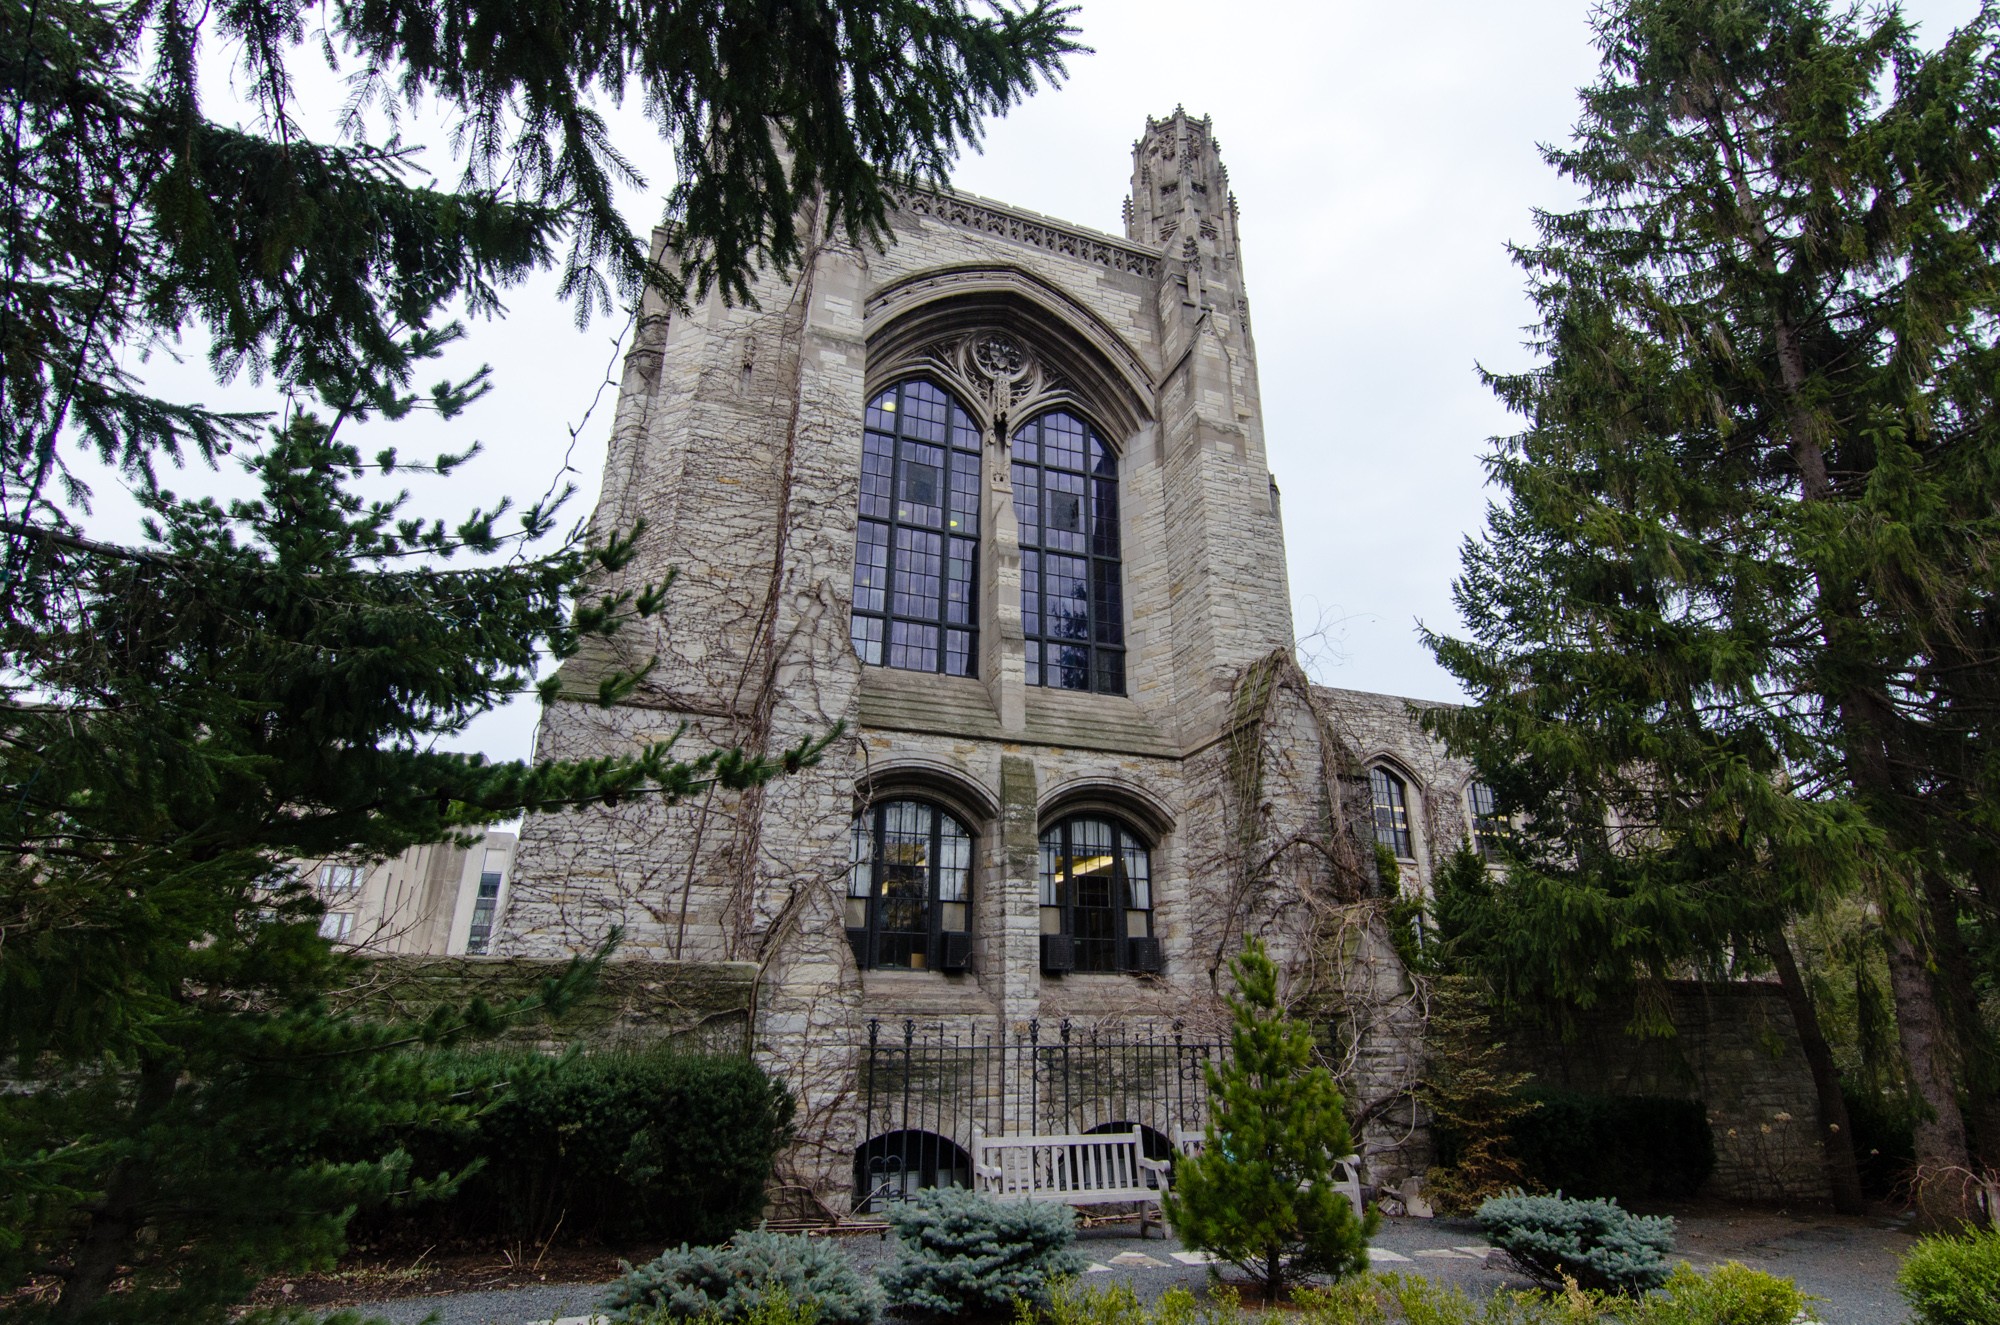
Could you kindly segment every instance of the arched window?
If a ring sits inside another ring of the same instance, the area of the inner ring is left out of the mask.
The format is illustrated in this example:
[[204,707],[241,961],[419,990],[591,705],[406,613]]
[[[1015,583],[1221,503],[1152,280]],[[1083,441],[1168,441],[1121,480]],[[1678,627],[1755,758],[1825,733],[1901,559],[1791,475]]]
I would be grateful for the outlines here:
[[1376,767],[1370,770],[1375,835],[1378,843],[1389,848],[1398,858],[1413,859],[1414,855],[1405,783],[1386,768]]
[[1467,786],[1467,803],[1474,847],[1489,861],[1499,860],[1501,853],[1501,842],[1507,823],[1497,810],[1497,800],[1493,789],[1483,782],[1473,781]]
[[885,1210],[891,1202],[907,1199],[925,1187],[971,1186],[971,1163],[966,1151],[947,1138],[926,1130],[902,1130],[878,1136],[856,1148],[854,1164],[856,1212],[876,1213]]
[[969,914],[973,838],[956,818],[926,801],[890,800],[871,805],[854,819],[845,921],[857,962],[864,968],[965,970],[970,956]]
[[1125,694],[1122,585],[1116,456],[1088,424],[1066,411],[1041,415],[1015,433],[1012,444],[1014,497],[1022,557],[1022,601],[1026,643],[1026,678],[1029,684],[1116,694]]
[[980,433],[964,409],[938,386],[914,379],[885,390],[866,409],[854,579],[851,639],[863,663],[971,677],[976,668]]
[[1081,815],[1068,818],[1045,831],[1040,837],[1040,896],[1043,969],[1049,971],[1159,971],[1160,951],[1152,929],[1153,900],[1148,847],[1123,823],[1103,816]]

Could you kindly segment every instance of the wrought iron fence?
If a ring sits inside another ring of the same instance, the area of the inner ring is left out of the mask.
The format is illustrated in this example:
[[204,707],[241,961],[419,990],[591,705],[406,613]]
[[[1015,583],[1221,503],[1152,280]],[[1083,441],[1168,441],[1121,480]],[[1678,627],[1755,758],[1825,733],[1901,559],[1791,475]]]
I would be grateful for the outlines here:
[[1009,1032],[922,1026],[912,1019],[886,1025],[871,1020],[860,1081],[864,1139],[854,1159],[856,1209],[869,1211],[927,1185],[970,1185],[970,1141],[975,1129],[988,1136],[1069,1134],[1142,1128],[1151,1155],[1166,1158],[1180,1133],[1200,1130],[1208,1115],[1204,1065],[1227,1052],[1225,1042],[1188,1036],[1180,1026],[1108,1032],[1075,1028],[1067,1020],[1046,1030],[1037,1020]]

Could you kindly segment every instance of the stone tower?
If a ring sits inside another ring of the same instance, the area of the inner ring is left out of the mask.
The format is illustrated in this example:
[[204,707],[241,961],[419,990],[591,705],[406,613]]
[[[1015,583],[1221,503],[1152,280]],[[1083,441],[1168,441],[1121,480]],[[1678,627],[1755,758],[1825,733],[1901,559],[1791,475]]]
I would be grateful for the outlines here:
[[[499,951],[536,957],[586,949],[622,925],[628,959],[757,964],[756,1047],[801,1090],[804,1122],[791,1178],[836,1211],[901,1164],[922,1181],[948,1181],[965,1126],[1013,1126],[1023,1118],[1019,1072],[969,1067],[955,1105],[886,1125],[866,1100],[881,1027],[1003,1053],[1055,1029],[1161,1042],[1215,1031],[1218,973],[1247,933],[1265,937],[1309,1000],[1395,982],[1365,901],[1375,887],[1365,772],[1296,670],[1277,491],[1267,461],[1235,203],[1209,122],[1176,110],[1137,142],[1123,239],[961,193],[902,192],[885,251],[821,242],[794,273],[761,277],[754,307],[646,308],[627,359],[597,521],[608,529],[647,524],[634,583],[678,572],[664,624],[570,663],[538,737],[543,755],[603,755],[662,740],[772,752],[843,725],[821,764],[759,790],[532,817],[524,825]],[[1070,1102],[1065,1127],[1196,1122],[1129,1098],[1117,1106]],[[603,670],[659,658],[640,689],[608,708],[593,703]],[[1354,1063],[1400,1062],[1391,1030]],[[924,1136],[922,1156],[885,1156],[892,1137]]]

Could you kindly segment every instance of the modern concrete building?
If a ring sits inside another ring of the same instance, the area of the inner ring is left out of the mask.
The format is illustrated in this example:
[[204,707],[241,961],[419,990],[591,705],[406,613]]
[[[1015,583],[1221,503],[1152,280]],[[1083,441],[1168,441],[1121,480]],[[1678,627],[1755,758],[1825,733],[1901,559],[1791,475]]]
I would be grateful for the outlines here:
[[342,943],[373,954],[479,955],[490,952],[496,916],[505,902],[517,836],[511,832],[490,831],[471,849],[445,844],[416,846],[396,857],[372,864],[343,860],[302,861],[299,870],[326,907],[321,933]]

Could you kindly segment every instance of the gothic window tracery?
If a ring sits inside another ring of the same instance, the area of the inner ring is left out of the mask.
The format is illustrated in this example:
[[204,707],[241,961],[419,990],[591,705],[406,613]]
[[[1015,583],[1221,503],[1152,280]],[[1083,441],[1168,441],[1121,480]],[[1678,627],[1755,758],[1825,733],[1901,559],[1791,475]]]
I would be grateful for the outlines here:
[[854,578],[852,643],[864,663],[960,676],[975,675],[977,657],[980,432],[960,403],[928,379],[911,379],[882,391],[866,408]]
[[971,832],[956,817],[926,800],[896,799],[872,803],[853,820],[845,913],[848,936],[858,964],[864,969],[893,968],[963,970],[969,957],[969,916],[973,852]]
[[1089,423],[1061,409],[1033,419],[1014,434],[1012,474],[1022,562],[1022,603],[1026,648],[1026,680],[1033,685],[1116,694],[1126,692],[1117,458]]
[[1152,929],[1153,901],[1149,851],[1144,841],[1120,820],[1095,813],[1066,818],[1041,834],[1039,880],[1044,969],[1054,971],[1157,971],[1160,966],[1159,948]]

